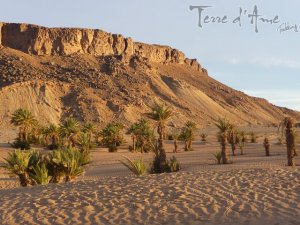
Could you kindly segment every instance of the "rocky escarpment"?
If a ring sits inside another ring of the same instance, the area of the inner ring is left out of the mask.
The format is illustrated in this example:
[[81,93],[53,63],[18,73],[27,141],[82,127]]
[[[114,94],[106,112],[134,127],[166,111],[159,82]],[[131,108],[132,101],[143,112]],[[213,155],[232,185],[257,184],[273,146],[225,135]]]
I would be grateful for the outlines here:
[[119,55],[123,61],[129,62],[132,57],[141,57],[155,63],[169,63],[184,64],[193,68],[198,71],[202,69],[199,63],[194,59],[185,58],[185,54],[180,51],[167,46],[151,45],[135,42],[130,38],[126,38],[121,35],[113,34],[96,29],[57,28],[48,28],[35,25],[26,24],[0,23],[0,46],[8,47],[14,49],[33,55],[38,55],[59,56],[77,54],[90,54],[96,56],[100,56]]

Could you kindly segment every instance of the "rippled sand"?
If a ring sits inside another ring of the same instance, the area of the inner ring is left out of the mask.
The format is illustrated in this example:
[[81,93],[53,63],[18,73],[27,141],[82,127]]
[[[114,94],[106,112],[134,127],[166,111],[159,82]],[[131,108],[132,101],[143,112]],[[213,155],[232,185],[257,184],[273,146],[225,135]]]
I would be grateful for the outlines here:
[[[176,155],[182,166],[182,171],[178,173],[155,175],[140,177],[133,176],[119,161],[125,156],[132,158],[142,157],[138,154],[129,153],[125,147],[117,153],[109,153],[104,149],[97,149],[92,152],[92,161],[85,175],[72,183],[24,188],[19,187],[17,179],[9,177],[7,173],[0,169],[0,224],[125,224],[171,224],[238,224],[277,225],[300,224],[300,167],[290,168],[286,167],[286,151],[285,146],[272,144],[271,151],[271,157],[265,157],[263,148],[261,143],[246,145],[245,154],[232,157],[233,164],[223,166],[215,164],[212,154],[220,149],[219,145],[213,142],[205,145],[199,142],[194,142],[194,151],[177,153]],[[172,155],[172,142],[166,141],[168,157]],[[0,148],[0,157],[4,157],[10,149]],[[144,159],[149,162],[152,158],[153,154],[143,154]],[[184,146],[180,145],[180,150]],[[295,160],[300,161],[299,157]]]
[[226,171],[214,171],[184,172],[173,174],[151,175],[143,177],[128,176],[75,182],[75,183],[34,187],[0,191],[0,205],[1,224],[264,224],[299,224],[300,218],[300,169],[283,169],[250,169]]

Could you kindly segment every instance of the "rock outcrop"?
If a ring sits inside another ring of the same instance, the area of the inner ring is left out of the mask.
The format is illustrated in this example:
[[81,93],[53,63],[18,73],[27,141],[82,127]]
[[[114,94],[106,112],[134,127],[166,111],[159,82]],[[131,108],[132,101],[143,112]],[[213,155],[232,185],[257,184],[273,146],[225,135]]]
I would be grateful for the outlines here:
[[194,59],[187,59],[184,54],[180,51],[167,46],[151,45],[135,42],[130,38],[126,38],[121,35],[108,33],[101,30],[95,29],[59,28],[50,28],[27,24],[4,23],[0,23],[0,45],[21,51],[28,54],[35,55],[61,56],[75,54],[90,54],[96,56],[103,56],[116,55],[125,56],[121,59],[129,59],[133,56],[143,57],[151,62],[158,63],[168,63],[185,64],[199,71],[202,69],[199,63]]

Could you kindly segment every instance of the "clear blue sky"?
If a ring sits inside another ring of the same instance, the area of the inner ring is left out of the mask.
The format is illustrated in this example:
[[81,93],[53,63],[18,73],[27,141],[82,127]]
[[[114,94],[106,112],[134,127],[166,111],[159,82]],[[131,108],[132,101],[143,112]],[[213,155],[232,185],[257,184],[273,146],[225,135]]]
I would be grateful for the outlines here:
[[[184,51],[188,57],[197,58],[202,65],[207,68],[211,76],[224,83],[236,89],[244,91],[249,94],[266,98],[275,104],[292,108],[300,111],[300,27],[300,0],[277,1],[267,0],[262,1],[258,0],[173,0],[166,1],[158,0],[115,0],[111,1],[103,0],[53,0],[49,1],[33,0],[7,0],[1,2],[0,13],[0,20],[6,22],[20,22],[31,23],[53,27],[76,27],[99,28],[114,33],[118,33],[132,37],[137,41],[168,45]],[[271,25],[258,22],[258,33],[255,32],[254,26],[247,17],[243,15],[241,20],[242,26],[232,23],[232,20],[238,16],[240,7],[247,11],[246,15],[253,12],[255,4],[258,6],[258,14],[267,19],[273,19],[278,14],[280,23]],[[222,24],[203,24],[203,28],[198,28],[198,12],[189,10],[189,5],[202,6],[213,6],[204,10],[202,18],[207,15],[214,16],[227,16],[228,23]],[[291,26],[298,24],[299,32],[289,31],[281,33],[276,29],[284,22],[289,22]]]

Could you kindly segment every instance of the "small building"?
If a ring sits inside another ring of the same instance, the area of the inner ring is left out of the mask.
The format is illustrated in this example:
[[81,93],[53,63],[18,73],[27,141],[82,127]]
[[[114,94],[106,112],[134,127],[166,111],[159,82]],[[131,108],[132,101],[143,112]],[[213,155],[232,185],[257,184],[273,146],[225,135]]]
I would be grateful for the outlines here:
[[295,125],[296,128],[300,128],[300,122],[297,122]]

